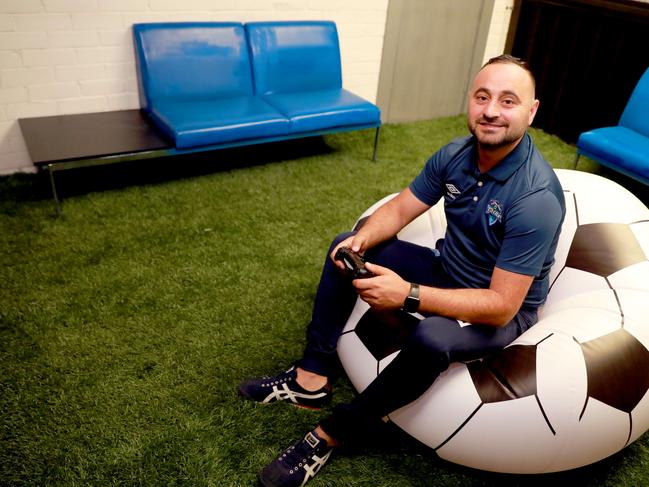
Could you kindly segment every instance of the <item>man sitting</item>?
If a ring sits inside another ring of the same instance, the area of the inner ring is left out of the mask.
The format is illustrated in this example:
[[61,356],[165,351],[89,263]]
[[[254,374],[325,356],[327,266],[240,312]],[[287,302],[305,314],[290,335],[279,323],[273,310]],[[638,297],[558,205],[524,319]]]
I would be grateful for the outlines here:
[[[298,405],[318,408],[330,401],[337,363],[336,344],[358,296],[378,311],[402,310],[424,314],[399,354],[364,391],[347,404],[336,405],[333,413],[261,471],[259,480],[266,486],[301,486],[319,471],[337,445],[358,434],[362,427],[419,398],[452,362],[478,358],[503,348],[537,322],[537,308],[544,303],[548,292],[549,275],[565,211],[562,188],[551,167],[541,156],[527,132],[540,103],[535,98],[535,81],[526,63],[506,54],[488,61],[475,76],[468,95],[467,125],[472,135],[453,140],[434,154],[411,184],[374,213],[357,233],[345,233],[335,238],[325,262],[307,334],[307,345],[299,364],[273,377],[247,380],[238,386],[241,395],[259,402],[289,401]],[[438,251],[394,238],[398,232],[443,197],[448,229]],[[375,277],[350,281],[342,271],[343,265],[333,257],[342,246],[365,256],[367,268]]]

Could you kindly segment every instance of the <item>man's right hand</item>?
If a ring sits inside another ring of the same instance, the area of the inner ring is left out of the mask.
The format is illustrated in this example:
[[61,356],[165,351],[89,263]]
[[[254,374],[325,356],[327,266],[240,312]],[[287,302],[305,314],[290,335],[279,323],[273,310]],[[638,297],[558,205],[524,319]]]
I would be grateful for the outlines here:
[[334,259],[338,248],[345,246],[362,255],[370,248],[396,235],[406,225],[431,207],[422,202],[413,194],[409,188],[405,188],[403,191],[380,207],[368,218],[357,234],[349,237],[343,241],[334,249],[330,256],[335,265],[344,271],[344,265]]
[[335,247],[330,255],[330,257],[334,264],[342,270],[347,270],[342,262],[335,259],[335,256],[339,248],[344,247],[348,247],[353,251],[362,255],[367,249],[366,246],[366,238],[361,235],[358,234],[351,236],[344,240]]

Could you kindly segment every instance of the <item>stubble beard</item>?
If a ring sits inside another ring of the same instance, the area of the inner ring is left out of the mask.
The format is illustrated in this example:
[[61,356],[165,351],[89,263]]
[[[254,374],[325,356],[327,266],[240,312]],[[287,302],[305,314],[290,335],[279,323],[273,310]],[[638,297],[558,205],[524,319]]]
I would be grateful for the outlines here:
[[480,133],[478,129],[481,120],[467,123],[468,128],[471,134],[476,137],[478,142],[483,148],[492,150],[507,146],[519,140],[522,134],[515,134],[508,131],[509,125],[503,125],[504,131],[503,133],[498,135],[494,134],[486,134]]

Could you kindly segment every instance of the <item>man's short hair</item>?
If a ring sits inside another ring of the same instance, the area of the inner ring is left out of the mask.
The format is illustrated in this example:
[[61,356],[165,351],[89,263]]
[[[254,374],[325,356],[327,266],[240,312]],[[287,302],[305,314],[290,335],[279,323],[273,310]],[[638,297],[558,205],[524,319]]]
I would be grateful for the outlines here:
[[491,64],[513,64],[518,66],[525,70],[529,75],[531,79],[533,87],[534,93],[536,89],[536,83],[534,75],[528,63],[520,58],[513,56],[509,54],[504,54],[497,56],[490,59],[483,65],[481,69]]

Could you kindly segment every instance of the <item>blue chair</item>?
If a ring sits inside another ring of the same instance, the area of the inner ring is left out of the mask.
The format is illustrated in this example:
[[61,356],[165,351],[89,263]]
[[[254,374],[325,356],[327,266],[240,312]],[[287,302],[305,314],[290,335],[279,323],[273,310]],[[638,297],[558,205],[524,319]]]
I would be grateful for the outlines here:
[[328,21],[279,21],[275,22],[252,22],[245,25],[250,48],[255,92],[289,119],[291,133],[310,132],[330,128],[350,126],[377,127],[377,137],[380,124],[380,111],[377,106],[342,88],[342,77],[338,36],[335,23]]
[[245,24],[234,22],[194,22],[135,24],[133,28],[141,107],[148,117],[174,145],[174,150],[185,151],[206,150],[320,135],[342,131],[376,128],[373,158],[375,160],[381,121],[378,107],[342,88],[342,82],[338,36],[335,23],[328,21],[261,22]]
[[577,155],[575,161],[575,169],[581,154],[603,165],[630,177],[649,185],[649,69],[647,69],[637,84],[621,116],[617,126],[599,128],[581,133],[577,142]]
[[252,138],[285,136],[289,129],[289,120],[260,98],[255,96],[244,24],[232,22],[194,22],[189,23],[164,23],[134,24],[133,29],[139,78],[141,107],[166,136],[180,149],[223,143]]

